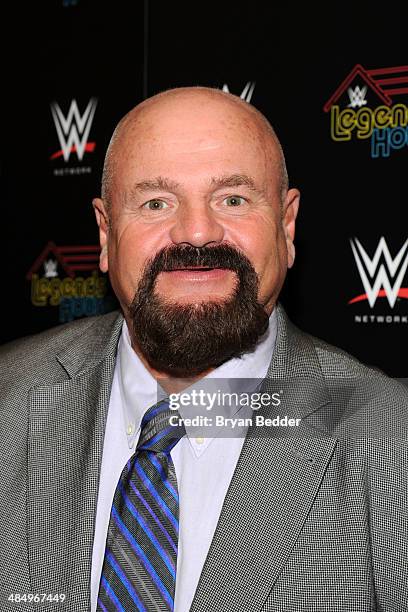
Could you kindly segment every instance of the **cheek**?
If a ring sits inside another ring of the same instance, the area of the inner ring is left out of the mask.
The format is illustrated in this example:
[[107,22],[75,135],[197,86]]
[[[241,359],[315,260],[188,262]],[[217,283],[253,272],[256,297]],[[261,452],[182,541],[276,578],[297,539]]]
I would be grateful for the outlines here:
[[134,226],[128,226],[122,232],[118,232],[113,236],[109,248],[109,269],[111,282],[115,292],[121,300],[127,303],[133,299],[136,288],[146,262],[156,250],[147,236],[141,236],[141,232],[137,230]]
[[259,299],[262,303],[269,304],[272,299],[274,301],[279,293],[285,277],[287,268],[287,256],[285,236],[282,228],[280,224],[268,222],[270,223],[259,224],[252,232],[248,232],[242,240],[240,245],[243,250],[250,260],[258,275],[259,281]]
[[283,232],[279,224],[270,219],[259,219],[259,221],[246,228],[246,232],[241,232],[239,239],[237,239],[237,244],[244,252],[250,260],[256,271],[261,278],[269,275],[273,275],[280,263],[285,246],[285,242]]

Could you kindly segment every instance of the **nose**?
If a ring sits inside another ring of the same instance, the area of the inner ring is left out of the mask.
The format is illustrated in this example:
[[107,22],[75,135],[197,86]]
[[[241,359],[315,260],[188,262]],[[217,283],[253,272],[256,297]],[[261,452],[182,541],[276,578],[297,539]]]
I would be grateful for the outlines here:
[[188,243],[193,246],[201,247],[213,242],[221,242],[224,238],[224,229],[215,216],[214,212],[206,201],[191,200],[182,202],[178,209],[175,222],[170,232],[170,237],[174,244]]

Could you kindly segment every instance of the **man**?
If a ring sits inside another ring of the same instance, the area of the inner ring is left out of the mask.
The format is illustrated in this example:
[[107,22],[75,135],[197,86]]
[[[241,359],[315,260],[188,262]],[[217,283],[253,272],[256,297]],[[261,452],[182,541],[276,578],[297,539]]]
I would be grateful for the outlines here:
[[[101,197],[93,200],[101,243],[100,269],[108,273],[123,312],[66,325],[2,348],[1,442],[2,486],[0,557],[2,598],[0,610],[65,609],[71,612],[90,610],[168,610],[202,612],[318,611],[355,612],[408,610],[407,538],[407,392],[396,383],[337,349],[298,330],[290,323],[277,300],[288,268],[293,265],[295,224],[300,192],[289,188],[283,153],[272,127],[256,109],[235,96],[211,88],[191,87],[168,90],[139,104],[117,125],[106,156]],[[238,396],[260,390],[275,401],[247,413],[235,435],[232,424],[243,413],[238,401],[223,413],[223,431],[190,424],[187,416],[211,414],[207,406],[182,405],[181,396],[208,384],[212,390],[225,383]],[[170,423],[170,401],[179,399],[175,424]]]

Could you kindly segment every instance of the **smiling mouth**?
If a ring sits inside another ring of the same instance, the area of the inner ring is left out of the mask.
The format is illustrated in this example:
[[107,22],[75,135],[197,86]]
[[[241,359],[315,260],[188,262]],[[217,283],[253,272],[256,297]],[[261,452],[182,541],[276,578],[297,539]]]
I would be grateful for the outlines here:
[[180,281],[186,280],[187,281],[218,281],[225,280],[226,276],[232,272],[229,269],[220,267],[212,267],[195,266],[191,267],[183,267],[166,270],[163,274],[169,274],[171,277]]

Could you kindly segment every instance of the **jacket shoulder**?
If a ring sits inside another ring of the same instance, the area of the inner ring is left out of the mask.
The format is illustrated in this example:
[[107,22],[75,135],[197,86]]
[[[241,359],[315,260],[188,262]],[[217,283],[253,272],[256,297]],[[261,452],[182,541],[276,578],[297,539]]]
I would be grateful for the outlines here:
[[308,334],[309,340],[313,343],[325,381],[331,395],[340,428],[344,426],[355,435],[371,436],[380,438],[390,436],[403,440],[408,440],[408,387],[397,379],[392,378],[377,367],[365,364],[344,350]]
[[361,361],[346,351],[321,339],[307,333],[308,338],[312,343],[316,352],[323,372],[325,376],[342,378],[343,377],[373,377],[390,378],[379,368],[373,365],[366,364]]
[[[23,337],[0,346],[0,376],[1,386],[6,385],[15,380],[27,380],[31,385],[43,382],[54,382],[51,371],[55,370],[56,356],[69,345],[87,337],[92,338],[111,328],[116,320],[120,315],[118,310],[104,315],[86,318],[54,327],[42,332]],[[57,371],[61,374],[61,366]]]

